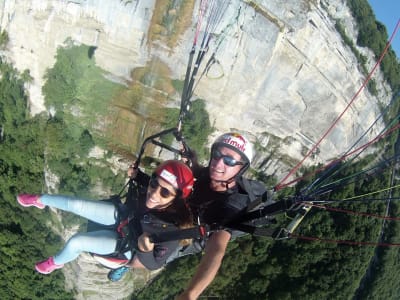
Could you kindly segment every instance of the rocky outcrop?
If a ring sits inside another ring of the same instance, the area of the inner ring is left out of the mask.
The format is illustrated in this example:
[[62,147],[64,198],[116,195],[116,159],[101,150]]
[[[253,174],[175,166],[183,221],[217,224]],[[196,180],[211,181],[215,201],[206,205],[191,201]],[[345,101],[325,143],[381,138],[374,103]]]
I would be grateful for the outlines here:
[[137,283],[143,284],[147,276],[141,271],[134,273],[135,272],[130,272],[124,276],[124,280],[117,282],[112,282],[108,280],[107,275],[110,270],[98,265],[89,254],[82,254],[77,260],[66,265],[63,270],[66,279],[66,289],[74,292],[75,294],[74,298],[77,300],[129,299],[129,297],[135,289],[140,288]]

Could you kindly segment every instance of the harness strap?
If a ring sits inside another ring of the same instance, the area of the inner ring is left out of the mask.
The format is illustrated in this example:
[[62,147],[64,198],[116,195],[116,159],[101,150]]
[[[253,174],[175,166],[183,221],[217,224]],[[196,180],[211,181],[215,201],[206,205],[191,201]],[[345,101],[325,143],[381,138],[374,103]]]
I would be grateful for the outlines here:
[[258,227],[250,225],[242,224],[231,224],[233,225],[229,225],[229,228],[253,235],[258,236],[266,237],[270,237],[274,238],[277,234],[279,230],[280,229],[268,227],[267,228],[263,227]]
[[126,231],[124,230],[123,230],[126,225],[128,225],[129,221],[129,219],[126,219],[121,222],[120,223],[117,228],[117,232],[123,237],[126,237],[127,235]]
[[250,204],[257,200],[256,196],[254,194],[252,189],[250,185],[250,183],[248,179],[244,177],[241,177],[241,181],[240,179],[239,184],[241,184],[243,188],[246,192],[248,195],[250,199]]
[[243,214],[236,218],[231,222],[230,221],[229,226],[233,224],[237,224],[245,222],[262,218],[269,216],[275,215],[288,210],[292,204],[292,201],[286,200],[281,200],[260,208],[260,209]]
[[198,225],[194,227],[186,229],[182,229],[166,232],[155,233],[150,236],[151,242],[162,242],[174,240],[189,239],[203,239],[209,232],[224,228],[229,228],[258,236],[271,237],[275,237],[277,232],[276,228],[261,227],[245,224],[242,222],[264,218],[264,220],[269,224],[273,223],[266,217],[278,214],[287,210],[290,203],[292,202],[283,200],[274,203],[263,208],[246,214],[244,214],[228,223],[221,226],[217,224],[213,226],[205,225]]
[[164,242],[169,241],[175,240],[192,239],[199,239],[204,238],[209,231],[210,231],[210,227],[207,225],[197,225],[197,226],[185,229],[180,229],[172,231],[164,231],[156,233],[153,233],[150,237],[151,242],[156,243]]

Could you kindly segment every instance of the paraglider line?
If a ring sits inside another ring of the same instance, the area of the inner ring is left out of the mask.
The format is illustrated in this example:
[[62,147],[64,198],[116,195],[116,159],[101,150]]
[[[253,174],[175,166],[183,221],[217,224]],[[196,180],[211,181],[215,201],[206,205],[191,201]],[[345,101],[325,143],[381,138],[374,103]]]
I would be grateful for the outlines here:
[[388,50],[389,47],[399,27],[400,21],[399,20],[390,38],[376,63],[361,86],[352,98],[348,104],[342,112],[331,125],[328,129],[319,140],[309,151],[304,157],[285,177],[276,185],[275,190],[279,190],[287,186],[289,184],[284,184],[285,181],[297,171],[304,162],[319,146],[326,136],[330,134],[330,133],[350,107],[354,102],[361,92],[365,87],[369,81],[371,79],[372,75],[380,64]]

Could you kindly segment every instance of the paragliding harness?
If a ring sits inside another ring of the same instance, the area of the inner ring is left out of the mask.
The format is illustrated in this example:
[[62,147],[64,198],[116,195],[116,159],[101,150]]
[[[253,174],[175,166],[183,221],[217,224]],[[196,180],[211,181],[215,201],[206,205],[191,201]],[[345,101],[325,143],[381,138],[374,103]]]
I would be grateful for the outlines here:
[[[238,199],[237,203],[230,201],[230,205],[236,207],[238,212],[233,217],[214,224],[206,224],[201,222],[201,213],[197,214],[197,224],[191,228],[151,235],[151,240],[161,242],[172,240],[189,239],[194,240],[191,244],[180,248],[166,261],[168,263],[180,257],[197,253],[203,251],[207,240],[212,233],[221,230],[228,230],[231,234],[231,240],[235,239],[241,236],[249,234],[255,236],[272,238],[276,240],[288,239],[294,231],[299,225],[311,208],[306,202],[299,201],[299,198],[294,198],[277,201],[273,200],[274,191],[268,190],[257,196],[257,186],[252,185],[250,180],[242,177],[237,181],[241,189],[247,193],[242,195],[242,199]],[[289,213],[294,216],[289,224],[285,227],[276,227],[275,215]],[[247,202],[243,209],[243,201]]]
[[[238,212],[232,218],[213,224],[207,224],[202,221],[201,213],[192,211],[197,222],[194,226],[190,228],[167,231],[163,230],[152,234],[150,237],[151,242],[157,243],[175,240],[192,239],[194,243],[177,250],[179,252],[178,257],[184,255],[202,251],[204,247],[205,242],[212,232],[220,230],[227,230],[235,232],[233,238],[245,234],[251,234],[256,236],[269,237],[276,239],[284,239],[289,238],[291,234],[297,227],[311,208],[304,199],[300,199],[295,197],[277,201],[273,201],[274,191],[262,189],[255,182],[240,176],[237,182],[241,190],[245,192],[239,200],[230,201],[230,205],[236,207]],[[194,156],[182,135],[180,126],[182,119],[180,119],[177,127],[165,130],[149,137],[144,140],[134,167],[138,167],[147,145],[152,144],[161,148],[166,149],[176,155],[186,159],[187,164],[191,167]],[[137,212],[139,186],[131,179],[127,184],[129,187],[127,201],[130,212],[131,211]],[[294,216],[288,226],[283,228],[273,228],[269,225],[275,224],[275,215],[290,212]],[[161,138],[171,133],[181,145],[180,150],[161,142]],[[123,237],[116,252],[120,253],[129,245],[133,245]],[[116,203],[120,206],[120,201]]]
[[[128,183],[128,192],[123,197],[121,194],[113,196],[109,199],[105,200],[113,203],[116,208],[116,220],[115,224],[110,226],[102,225],[92,222],[88,222],[88,231],[103,229],[115,230],[118,234],[117,244],[114,252],[106,255],[103,255],[92,253],[91,254],[96,260],[104,266],[113,269],[128,264],[133,257],[134,252],[137,247],[136,241],[137,241],[136,231],[134,227],[141,224],[135,218],[132,207],[138,196],[138,191],[140,188],[131,178]],[[129,251],[133,254],[129,260],[126,254]],[[126,198],[125,202],[122,202],[122,198]]]
[[[147,187],[143,186],[131,178],[130,178],[118,195],[115,195],[103,201],[112,202],[116,208],[116,224],[108,226],[89,221],[87,229],[89,231],[104,229],[115,230],[119,236],[116,248],[114,252],[106,255],[102,255],[91,253],[94,258],[105,267],[113,269],[118,268],[129,263],[133,257],[137,247],[137,229],[141,226],[139,212],[139,202],[140,196],[146,193]],[[140,162],[146,148],[150,143],[161,148],[166,149],[177,155],[187,158],[190,164],[191,152],[183,138],[176,128],[171,128],[151,136],[145,139],[141,147],[133,168],[138,168]],[[182,148],[177,149],[162,142],[161,138],[172,133],[177,141],[181,142]],[[152,224],[161,229],[159,233],[155,233],[152,239],[155,243],[160,240],[156,238],[158,235],[162,236],[166,231],[162,229],[168,228],[168,224],[158,223],[163,221],[151,219]],[[130,259],[124,254],[130,251],[132,255]]]
[[[275,240],[279,240],[288,239],[304,218],[312,206],[302,203],[293,203],[290,201],[279,201],[268,204],[261,202],[269,198],[270,192],[266,192],[266,194],[256,200],[256,202],[248,204],[248,208],[261,201],[256,209],[247,212],[247,208],[238,213],[237,217],[224,224],[205,224],[200,222],[192,228],[178,230],[150,236],[153,241],[162,242],[173,240],[192,239],[192,244],[178,248],[168,259],[166,263],[170,263],[176,259],[181,257],[198,253],[204,250],[207,240],[213,232],[224,230],[231,232],[231,240],[249,234],[254,236],[271,238]],[[290,211],[296,215],[287,227],[271,227],[276,224],[275,217],[276,215],[285,213]]]

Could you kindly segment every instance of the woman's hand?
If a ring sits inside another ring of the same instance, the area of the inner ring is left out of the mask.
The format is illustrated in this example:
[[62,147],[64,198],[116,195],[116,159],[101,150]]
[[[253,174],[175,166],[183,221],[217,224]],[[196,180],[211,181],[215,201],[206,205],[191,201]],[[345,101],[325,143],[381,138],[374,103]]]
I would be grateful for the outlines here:
[[147,233],[143,233],[143,234],[139,236],[138,241],[138,249],[143,252],[148,252],[153,251],[154,247],[154,243],[151,242],[150,239],[149,235]]

